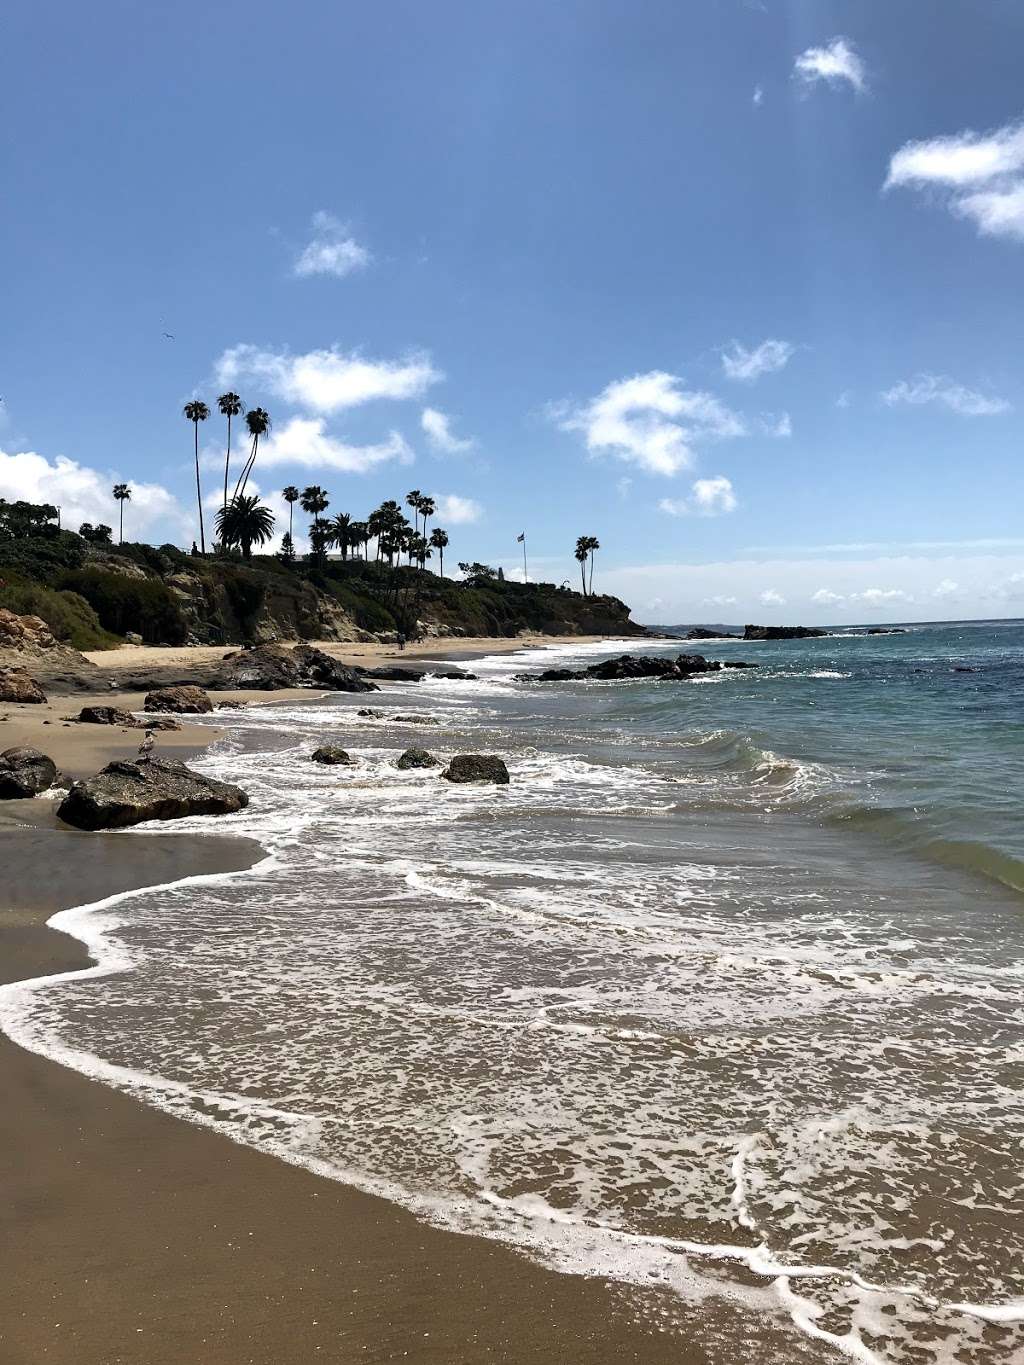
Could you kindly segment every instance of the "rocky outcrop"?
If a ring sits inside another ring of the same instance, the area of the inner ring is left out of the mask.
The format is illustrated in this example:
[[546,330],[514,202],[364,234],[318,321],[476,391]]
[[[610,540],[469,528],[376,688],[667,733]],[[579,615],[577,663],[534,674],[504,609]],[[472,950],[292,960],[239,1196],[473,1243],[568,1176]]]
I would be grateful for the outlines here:
[[146,712],[184,714],[207,714],[213,712],[213,704],[205,691],[200,687],[192,685],[159,688],[146,695],[143,708]]
[[313,646],[299,645],[293,649],[277,644],[268,644],[227,654],[209,684],[216,689],[280,690],[286,688],[322,687],[331,690],[360,693],[378,690],[377,686],[355,670]]
[[0,669],[0,702],[15,703],[41,704],[47,702],[47,697],[39,683],[35,681],[24,667],[13,666]]
[[[0,607],[0,671],[29,668],[33,677],[51,687],[84,689],[95,685],[96,666],[76,650],[56,639],[44,621],[37,616],[17,614]],[[17,700],[17,698],[0,696],[0,700]]]
[[337,745],[327,744],[319,747],[311,754],[311,761],[327,766],[355,766],[356,760],[352,758],[346,750]]
[[415,747],[405,750],[396,762],[396,767],[401,770],[428,769],[441,766],[439,761],[424,749]]
[[424,678],[425,672],[418,670],[394,666],[387,666],[368,669],[360,669],[359,671],[363,676],[380,681],[419,682]]
[[758,665],[741,661],[720,662],[708,660],[701,654],[681,654],[675,658],[648,656],[636,656],[625,654],[590,666],[584,670],[553,669],[538,673],[523,673],[515,675],[515,681],[533,682],[564,681],[682,680],[725,669],[754,668]]
[[507,768],[502,759],[496,755],[468,754],[453,757],[449,765],[441,774],[442,778],[454,783],[490,783],[502,785],[508,784],[510,780]]
[[121,708],[111,705],[93,705],[82,708],[77,719],[82,723],[137,728],[144,723],[137,721],[133,714]]
[[29,798],[48,790],[54,785],[58,771],[53,761],[34,747],[11,747],[0,754],[0,800]]
[[342,663],[323,651],[309,645],[299,645],[291,652],[301,679],[300,685],[322,686],[332,690],[357,693],[379,690],[375,683],[366,680],[358,670]]
[[236,812],[248,804],[248,795],[238,787],[195,773],[180,762],[151,756],[133,761],[112,762],[93,778],[74,783],[56,812],[61,820],[77,828],[90,831],[125,827],[151,820],[167,820],[196,815],[215,815]]
[[477,680],[477,674],[460,669],[454,669],[446,671],[436,672],[432,674],[433,677],[444,680]]
[[773,641],[825,637],[830,633],[823,629],[794,626],[760,626],[747,624],[744,629],[743,640],[748,641]]
[[729,633],[725,633],[701,627],[696,627],[691,629],[686,633],[685,638],[688,641],[699,641],[729,639],[741,639],[741,636]]

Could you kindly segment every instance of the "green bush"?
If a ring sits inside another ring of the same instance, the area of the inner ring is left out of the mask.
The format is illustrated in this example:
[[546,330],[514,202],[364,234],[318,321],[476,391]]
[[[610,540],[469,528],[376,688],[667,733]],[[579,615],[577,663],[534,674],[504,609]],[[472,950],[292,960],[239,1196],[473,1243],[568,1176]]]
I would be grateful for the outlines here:
[[138,633],[147,644],[182,644],[187,636],[187,624],[174,596],[164,584],[158,581],[129,578],[95,567],[86,567],[65,573],[61,586],[79,594],[92,606],[103,628],[122,636],[130,631]]
[[0,538],[0,576],[9,577],[17,573],[35,582],[55,586],[66,570],[79,567],[85,560],[88,550],[86,542],[73,533],[64,531],[43,537],[28,537],[17,539]]
[[57,639],[79,650],[93,650],[117,647],[120,642],[115,636],[103,629],[93,608],[78,594],[68,591],[58,591],[27,580],[6,578],[0,588],[0,606],[21,615],[35,615],[43,620]]
[[223,585],[232,611],[244,628],[249,630],[266,599],[267,584],[255,574],[225,566],[219,571],[218,576]]

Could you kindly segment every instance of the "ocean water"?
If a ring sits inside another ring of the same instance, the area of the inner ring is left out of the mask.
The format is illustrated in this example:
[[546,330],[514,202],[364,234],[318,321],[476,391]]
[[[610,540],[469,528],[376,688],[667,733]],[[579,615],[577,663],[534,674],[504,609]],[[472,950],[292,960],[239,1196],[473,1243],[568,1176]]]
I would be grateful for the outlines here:
[[[504,1241],[558,1269],[620,1278],[662,1331],[690,1331],[703,1306],[732,1300],[792,1323],[794,1360],[848,1357],[863,1362],[1024,1362],[1024,711],[1024,624],[1010,622],[913,628],[901,636],[848,634],[801,642],[697,645],[708,657],[751,659],[761,666],[683,683],[521,684],[513,673],[620,653],[608,644],[494,657],[472,664],[478,683],[441,682],[217,715],[230,734],[195,765],[248,789],[249,810],[192,828],[255,835],[269,855],[252,873],[179,882],[59,916],[95,953],[96,969],[0,991],[0,1024],[19,1041],[193,1121],[398,1202],[437,1224]],[[513,777],[507,789],[451,787],[431,771],[397,772],[394,757],[413,742],[444,756],[471,749],[502,753]],[[359,756],[356,768],[320,769],[307,755],[329,737]],[[413,725],[357,717],[366,704],[428,718]],[[681,647],[647,641],[629,649],[673,653]]]

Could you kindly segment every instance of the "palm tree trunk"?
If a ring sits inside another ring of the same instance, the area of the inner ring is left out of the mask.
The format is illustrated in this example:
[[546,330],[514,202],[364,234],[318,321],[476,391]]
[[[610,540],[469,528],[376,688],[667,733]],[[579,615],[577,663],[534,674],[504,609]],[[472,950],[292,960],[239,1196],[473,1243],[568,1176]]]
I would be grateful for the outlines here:
[[123,499],[119,499],[119,544],[123,544]]
[[582,592],[585,597],[587,595],[586,582],[586,573],[585,558],[579,561],[581,570]]
[[205,538],[202,503],[198,448],[198,421],[194,421],[195,439],[195,460],[197,491],[197,498],[199,517],[201,554],[205,556]]
[[439,547],[439,554],[440,576],[444,579],[443,562],[443,547]]
[[590,558],[589,594],[593,596],[593,583],[594,561],[594,551],[591,551]]
[[223,502],[223,509],[226,513],[227,505],[227,490],[229,475],[230,458],[231,448],[231,415],[229,411],[227,415],[227,426],[228,432],[224,479]]
[[289,505],[289,537],[291,540],[293,533],[293,512],[294,504],[290,502]]

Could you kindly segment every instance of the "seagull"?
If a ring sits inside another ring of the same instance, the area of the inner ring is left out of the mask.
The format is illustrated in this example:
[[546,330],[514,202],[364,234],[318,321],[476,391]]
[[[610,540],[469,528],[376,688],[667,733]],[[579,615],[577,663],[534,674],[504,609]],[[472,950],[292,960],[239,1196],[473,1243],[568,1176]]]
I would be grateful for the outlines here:
[[154,748],[156,743],[155,734],[152,729],[147,729],[146,733],[139,747],[138,753],[140,757],[148,757]]
[[166,339],[174,340],[175,339],[174,335],[167,332],[162,332],[162,336]]

